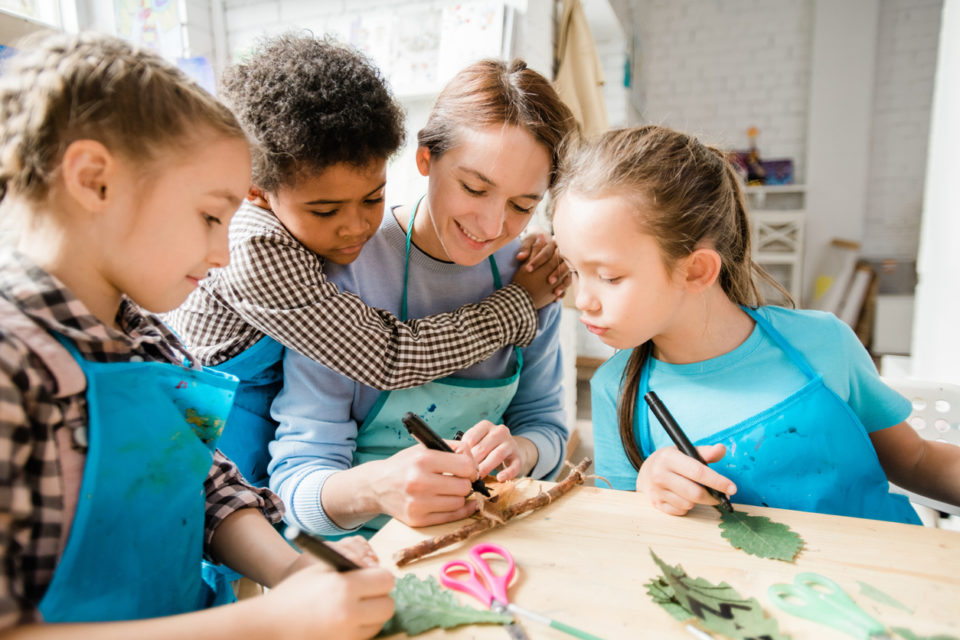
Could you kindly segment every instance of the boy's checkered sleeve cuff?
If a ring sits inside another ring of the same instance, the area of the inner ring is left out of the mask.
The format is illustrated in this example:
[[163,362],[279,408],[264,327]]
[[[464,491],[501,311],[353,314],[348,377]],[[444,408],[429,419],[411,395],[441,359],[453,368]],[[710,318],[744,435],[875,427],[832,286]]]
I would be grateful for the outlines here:
[[536,335],[538,323],[537,314],[532,298],[524,288],[516,284],[510,284],[494,292],[480,303],[485,306],[495,314],[506,332],[506,343],[524,347],[529,346]]

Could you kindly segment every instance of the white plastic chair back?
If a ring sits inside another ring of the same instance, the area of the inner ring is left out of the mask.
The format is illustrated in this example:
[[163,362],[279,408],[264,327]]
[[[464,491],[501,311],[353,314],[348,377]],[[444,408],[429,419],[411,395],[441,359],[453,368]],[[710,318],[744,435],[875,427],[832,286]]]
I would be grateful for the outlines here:
[[[908,378],[889,379],[882,378],[886,384],[909,399],[912,404],[912,411],[906,422],[912,426],[922,438],[951,443],[960,447],[960,385]],[[960,516],[960,507],[941,502],[903,490],[895,485],[891,485],[894,492],[901,493],[909,496],[912,502],[931,507],[940,511]]]

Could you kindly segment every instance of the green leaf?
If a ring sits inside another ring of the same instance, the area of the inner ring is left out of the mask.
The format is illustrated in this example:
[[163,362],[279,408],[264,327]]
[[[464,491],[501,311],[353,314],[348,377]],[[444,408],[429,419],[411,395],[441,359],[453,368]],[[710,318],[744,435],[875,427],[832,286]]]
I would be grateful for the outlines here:
[[954,636],[940,634],[932,636],[920,636],[908,629],[900,627],[893,627],[892,630],[899,635],[907,640],[959,640]]
[[451,591],[443,589],[431,575],[425,580],[421,580],[412,574],[408,574],[397,580],[391,594],[395,603],[395,614],[380,631],[379,636],[385,636],[403,632],[410,636],[419,634],[436,627],[450,628],[466,624],[481,623],[507,624],[513,621],[511,617],[492,612],[459,605]]
[[886,605],[898,608],[909,613],[914,613],[912,610],[894,598],[877,588],[861,581],[857,581],[860,587],[860,592],[864,595]]
[[[672,589],[673,597],[680,607],[697,619],[700,625],[707,629],[736,640],[745,640],[764,636],[770,640],[788,640],[789,636],[781,633],[775,619],[767,617],[758,601],[754,598],[745,599],[725,582],[715,585],[701,578],[692,578],[678,565],[674,567],[666,564],[651,550],[651,555],[663,573],[660,578]],[[667,591],[662,591],[662,595],[669,595]]]
[[731,545],[755,556],[792,562],[803,545],[803,539],[784,524],[774,522],[764,516],[754,516],[741,511],[724,512],[721,517],[720,527],[723,531],[721,535],[730,541]]
[[693,617],[691,613],[682,607],[675,597],[673,590],[663,577],[658,577],[645,584],[648,594],[655,603],[659,605],[678,621],[685,622]]

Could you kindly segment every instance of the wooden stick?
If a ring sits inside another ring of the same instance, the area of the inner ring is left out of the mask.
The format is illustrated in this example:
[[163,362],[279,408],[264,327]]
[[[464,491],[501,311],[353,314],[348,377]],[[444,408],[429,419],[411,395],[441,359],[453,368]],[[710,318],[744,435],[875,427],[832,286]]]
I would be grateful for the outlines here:
[[[480,532],[503,525],[493,520],[486,518],[474,521],[448,533],[425,540],[395,553],[393,558],[399,568],[430,553],[465,539]],[[564,480],[551,487],[548,491],[508,507],[500,514],[505,522],[517,516],[540,508],[550,503],[566,493],[576,485],[583,483],[586,469],[591,465],[592,459],[587,457],[571,470]]]

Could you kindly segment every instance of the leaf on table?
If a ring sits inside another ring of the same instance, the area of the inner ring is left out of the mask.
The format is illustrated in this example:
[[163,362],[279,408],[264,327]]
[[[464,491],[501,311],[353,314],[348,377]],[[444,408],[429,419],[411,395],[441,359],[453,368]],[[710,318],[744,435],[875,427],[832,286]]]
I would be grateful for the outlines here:
[[786,525],[771,521],[768,517],[751,515],[742,511],[724,512],[721,517],[720,527],[723,531],[721,535],[730,541],[731,545],[755,556],[792,562],[803,545],[803,539]]
[[958,640],[955,636],[949,635],[939,634],[931,636],[924,636],[918,635],[908,629],[900,627],[892,627],[893,631],[906,640]]
[[421,580],[412,574],[408,574],[397,580],[391,594],[395,603],[395,614],[384,626],[378,635],[385,636],[403,632],[410,636],[419,634],[436,627],[450,628],[466,624],[483,623],[507,624],[513,619],[494,612],[462,606],[457,602],[452,592],[442,588],[431,575],[425,580]]
[[[736,640],[764,637],[768,640],[788,640],[789,636],[780,632],[776,619],[767,617],[758,601],[754,598],[745,599],[724,581],[716,585],[702,578],[691,578],[680,565],[674,566],[667,565],[651,549],[651,555],[663,573],[659,577],[672,592],[673,599],[705,628]],[[669,591],[662,589],[662,596],[670,595]]]
[[658,577],[645,584],[648,594],[655,603],[659,605],[673,617],[680,622],[685,622],[694,616],[682,606],[676,598],[672,589],[662,576]]

